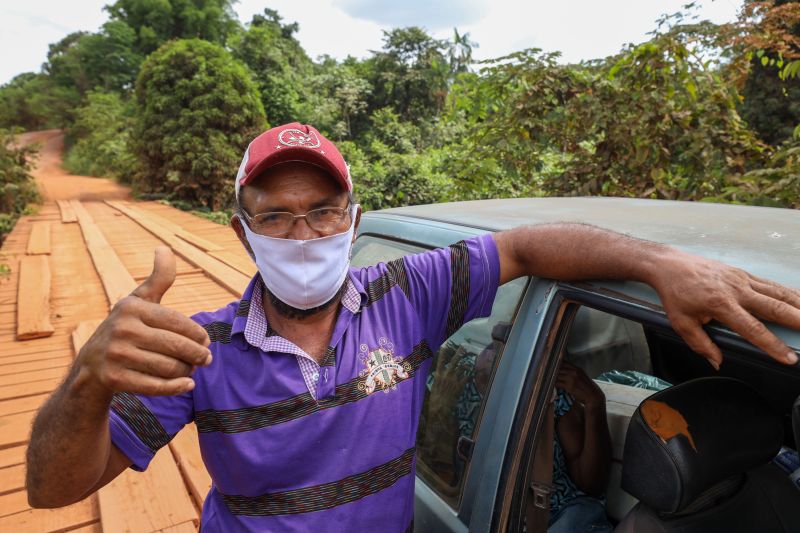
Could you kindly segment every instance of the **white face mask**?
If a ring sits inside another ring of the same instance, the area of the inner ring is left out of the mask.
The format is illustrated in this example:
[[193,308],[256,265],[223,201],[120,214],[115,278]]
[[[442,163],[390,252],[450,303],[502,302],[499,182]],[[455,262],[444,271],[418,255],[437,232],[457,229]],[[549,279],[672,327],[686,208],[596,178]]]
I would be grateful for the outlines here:
[[358,206],[354,205],[351,212],[351,224],[346,232],[330,236],[306,240],[298,240],[270,237],[252,232],[245,222],[241,223],[253,252],[258,269],[266,286],[278,299],[295,308],[305,310],[325,304],[333,298],[342,286],[348,271],[355,219]]

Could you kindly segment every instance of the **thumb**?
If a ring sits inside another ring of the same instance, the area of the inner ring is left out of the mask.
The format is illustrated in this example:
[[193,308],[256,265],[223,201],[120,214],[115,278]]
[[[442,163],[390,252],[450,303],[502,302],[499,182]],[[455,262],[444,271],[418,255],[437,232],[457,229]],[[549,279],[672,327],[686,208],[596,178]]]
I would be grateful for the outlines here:
[[171,249],[166,246],[160,246],[155,249],[155,254],[153,270],[149,277],[138,287],[131,294],[152,303],[160,303],[162,297],[175,281],[176,273],[176,263],[174,255]]

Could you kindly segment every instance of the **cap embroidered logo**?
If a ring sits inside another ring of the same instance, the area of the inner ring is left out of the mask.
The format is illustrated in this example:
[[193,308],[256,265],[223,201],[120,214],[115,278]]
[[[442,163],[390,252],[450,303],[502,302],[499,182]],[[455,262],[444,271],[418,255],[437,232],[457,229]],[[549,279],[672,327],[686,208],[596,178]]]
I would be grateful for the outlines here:
[[310,148],[317,148],[321,146],[321,142],[314,131],[306,133],[298,129],[290,128],[280,132],[278,139],[280,143],[286,146],[296,146]]

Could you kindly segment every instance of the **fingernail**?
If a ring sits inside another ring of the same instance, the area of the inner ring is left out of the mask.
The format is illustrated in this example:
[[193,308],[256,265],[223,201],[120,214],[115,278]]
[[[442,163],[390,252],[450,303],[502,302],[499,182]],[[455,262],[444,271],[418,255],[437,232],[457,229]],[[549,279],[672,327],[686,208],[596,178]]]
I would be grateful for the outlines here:
[[213,356],[209,353],[204,363],[205,366],[210,365],[213,359]]
[[187,392],[192,390],[195,388],[195,384],[194,380],[189,380],[189,381],[186,385],[186,390]]
[[798,362],[798,358],[797,354],[793,351],[789,351],[787,355],[787,360],[789,364],[795,364]]
[[708,363],[716,370],[714,371],[719,371],[720,367],[719,362],[718,364],[715,360],[709,359],[707,359]]

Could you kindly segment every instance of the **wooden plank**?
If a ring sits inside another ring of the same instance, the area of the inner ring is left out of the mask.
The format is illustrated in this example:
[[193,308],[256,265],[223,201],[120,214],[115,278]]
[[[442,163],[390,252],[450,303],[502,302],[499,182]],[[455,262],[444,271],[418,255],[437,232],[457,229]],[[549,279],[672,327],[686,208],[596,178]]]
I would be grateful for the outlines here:
[[198,443],[198,435],[196,427],[193,423],[186,426],[175,436],[170,445],[182,474],[198,509],[202,509],[205,498],[210,490],[212,482],[203,462]]
[[1,517],[21,512],[31,509],[27,501],[27,494],[25,490],[19,490],[11,493],[4,494],[0,496],[0,517]]
[[64,357],[62,356],[49,359],[37,360],[11,364],[0,364],[0,376],[4,375],[20,373],[21,372],[29,372],[37,370],[42,370],[50,368],[70,366],[72,358],[68,356]]
[[19,446],[11,447],[0,450],[0,468],[3,468],[23,464],[25,461],[25,454],[28,446],[21,445]]
[[[176,223],[152,211],[136,207],[129,203],[125,203],[124,205],[135,209],[139,212],[140,216],[148,218],[153,222],[164,227],[178,237],[204,251],[216,251],[223,250],[223,247],[215,243],[195,234]],[[111,200],[105,202],[113,207]]]
[[27,383],[23,383],[4,387],[0,387],[0,400],[5,400],[32,396],[44,393],[50,393],[59,385],[62,380],[61,378],[52,378],[50,379]]
[[145,472],[138,472],[128,469],[99,491],[100,516],[103,531],[114,532],[121,531],[150,532],[189,522],[198,523],[198,516],[168,447],[157,453]]
[[107,201],[108,204],[128,216],[172,248],[174,252],[193,265],[203,269],[209,277],[236,295],[241,295],[251,279],[237,270],[177,237],[171,232],[148,217],[141,214],[141,210],[127,206],[117,201]]
[[197,533],[198,529],[194,522],[184,522],[184,523],[174,526],[160,530],[158,533]]
[[33,420],[36,413],[34,410],[29,412],[19,413],[0,417],[0,448],[8,446],[16,446],[27,442]]
[[47,256],[41,255],[39,256],[25,256],[20,259],[17,305],[17,340],[24,340],[50,336],[55,331],[50,319],[50,287],[51,281],[49,261]]
[[56,200],[60,211],[61,221],[63,223],[73,223],[78,221],[77,217],[69,201],[65,200]]
[[[0,494],[8,493],[24,489],[25,483],[25,464],[20,464],[0,469]],[[0,531],[4,531],[3,530],[0,526]]]
[[29,372],[25,372],[8,375],[0,375],[0,387],[2,387],[24,383],[28,383],[62,377],[67,370],[63,367],[57,367],[55,368],[51,368]]
[[71,337],[74,353],[76,356],[84,344],[91,336],[103,320],[101,319],[93,319],[93,320],[80,321],[75,330],[72,332]]
[[244,274],[251,277],[252,277],[258,269],[252,259],[241,254],[226,250],[222,251],[213,251],[208,254],[220,260]]
[[28,255],[51,254],[51,225],[49,221],[36,221],[32,223],[32,229],[28,240],[26,252]]
[[17,533],[26,532],[38,532],[65,531],[88,525],[97,521],[98,513],[97,498],[93,496],[69,506],[57,509],[32,509],[0,518],[0,531],[5,531]]
[[31,396],[0,401],[0,416],[4,416],[24,412],[37,410],[44,402],[48,398],[49,394],[39,394]]
[[69,533],[103,533],[102,527],[99,520],[87,525],[76,529],[71,529]]
[[102,233],[99,227],[79,200],[72,200],[71,204],[76,214],[88,250],[102,283],[108,299],[110,309],[118,301],[131,293],[137,287],[136,283]]

